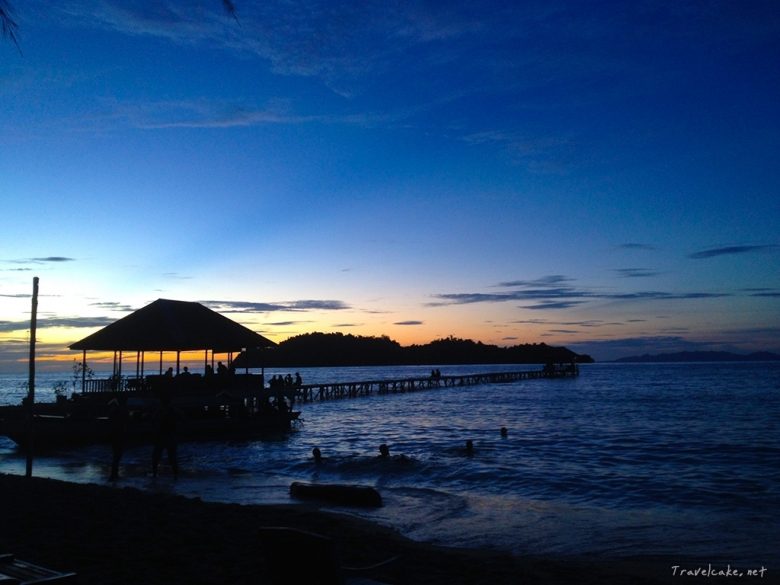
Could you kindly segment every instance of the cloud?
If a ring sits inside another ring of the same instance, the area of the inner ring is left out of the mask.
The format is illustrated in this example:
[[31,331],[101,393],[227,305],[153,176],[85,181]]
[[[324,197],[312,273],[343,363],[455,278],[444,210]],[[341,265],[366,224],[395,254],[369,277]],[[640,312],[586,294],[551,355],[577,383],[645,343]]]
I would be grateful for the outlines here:
[[76,260],[74,258],[59,256],[51,256],[47,257],[43,257],[30,259],[34,262],[44,263],[51,262],[57,263],[62,262],[69,262]]
[[113,301],[106,301],[104,302],[98,302],[90,303],[90,306],[102,308],[120,312],[131,312],[135,310],[135,308],[128,305]]
[[[78,328],[86,328],[103,327],[114,322],[115,319],[104,317],[90,317],[56,318],[52,317],[50,318],[37,318],[37,325],[38,329],[59,327]],[[30,321],[0,321],[0,332],[24,331],[30,328]]]
[[199,302],[217,311],[227,313],[243,313],[247,314],[256,313],[283,312],[301,312],[317,310],[335,311],[348,309],[351,307],[344,302],[339,300],[306,300],[288,301],[275,303],[236,301],[203,300]]
[[705,259],[727,255],[740,255],[777,249],[778,245],[740,245],[738,246],[729,246],[704,250],[690,254],[688,257],[694,259]]
[[507,281],[499,283],[497,286],[502,287],[509,287],[513,288],[522,287],[553,287],[564,283],[573,281],[575,279],[561,275],[550,275],[533,280],[523,280]]
[[623,293],[600,295],[598,298],[617,300],[685,300],[706,299],[728,297],[733,295],[726,293],[714,293],[700,292],[678,293],[672,293],[656,291],[643,291],[645,292]]
[[[530,304],[522,304],[521,308],[535,310],[554,310],[570,308],[586,302],[596,300],[619,301],[684,300],[707,299],[732,296],[726,293],[704,292],[697,291],[677,293],[658,291],[642,291],[619,293],[585,289],[567,285],[574,280],[562,275],[551,275],[540,279],[507,281],[501,282],[496,286],[504,288],[516,288],[517,290],[494,293],[441,293],[432,295],[438,301],[428,302],[427,307],[481,303],[534,302]],[[625,269],[634,277],[652,275],[642,269]]]
[[510,323],[517,324],[550,325],[561,326],[576,326],[588,328],[593,328],[611,325],[621,325],[621,323],[607,322],[600,320],[563,321],[550,321],[546,319],[528,319],[524,320],[515,320]]
[[408,320],[404,321],[401,321],[393,323],[394,325],[405,326],[414,326],[421,325],[425,322],[417,320],[416,320]]
[[622,249],[637,250],[655,250],[655,247],[647,244],[637,243],[629,242],[631,243],[624,243],[617,246]]
[[[57,263],[73,262],[77,260],[74,258],[62,256],[49,256],[45,257],[38,257],[19,259],[11,259],[6,261],[15,264],[34,264]],[[19,269],[23,271],[27,269]]]
[[124,104],[117,107],[113,116],[126,119],[131,126],[145,129],[200,128],[222,128],[245,127],[273,124],[297,124],[314,121],[328,121],[325,116],[303,116],[290,113],[286,107],[282,107],[278,104],[262,107],[256,105],[197,99],[199,100],[155,102],[133,105]]
[[468,143],[478,145],[490,144],[499,146],[513,164],[525,166],[528,171],[543,174],[559,174],[564,172],[571,157],[576,148],[571,138],[559,135],[538,136],[534,137],[518,133],[503,131],[480,131],[462,136],[461,140]]
[[641,278],[657,276],[659,273],[648,269],[640,268],[624,268],[622,269],[614,269],[613,271],[617,273],[620,276],[626,278]]
[[553,310],[570,308],[580,304],[585,301],[552,301],[548,302],[545,302],[534,305],[528,305],[522,307],[526,309],[537,310]]

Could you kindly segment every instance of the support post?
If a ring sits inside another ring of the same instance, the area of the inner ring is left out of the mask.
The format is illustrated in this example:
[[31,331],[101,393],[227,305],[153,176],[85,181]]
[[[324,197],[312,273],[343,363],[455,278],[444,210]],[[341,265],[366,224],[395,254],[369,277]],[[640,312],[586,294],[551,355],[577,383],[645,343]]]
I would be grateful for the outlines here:
[[32,477],[33,463],[34,438],[34,410],[35,388],[35,349],[36,339],[39,278],[34,276],[33,281],[33,288],[31,310],[30,342],[29,361],[28,408],[28,438],[26,468],[26,477]]

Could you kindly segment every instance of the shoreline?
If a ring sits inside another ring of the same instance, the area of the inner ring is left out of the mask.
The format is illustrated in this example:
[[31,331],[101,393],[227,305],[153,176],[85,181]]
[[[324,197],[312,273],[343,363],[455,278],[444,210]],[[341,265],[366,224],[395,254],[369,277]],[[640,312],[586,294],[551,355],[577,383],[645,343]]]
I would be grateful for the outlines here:
[[[489,550],[449,548],[410,540],[395,530],[358,517],[321,511],[307,504],[253,505],[214,503],[176,495],[146,493],[135,488],[70,483],[57,480],[0,474],[0,519],[0,553],[12,553],[25,560],[59,570],[77,572],[80,583],[130,584],[209,583],[268,583],[268,568],[259,534],[262,527],[283,526],[309,531],[331,538],[344,566],[368,566],[396,556],[396,561],[371,573],[370,578],[386,583],[443,585],[452,583],[499,584],[533,583],[538,584],[653,584],[679,582],[682,576],[672,577],[672,565],[695,566],[702,564],[684,559],[650,558],[588,559],[562,556],[524,557]],[[292,551],[291,573],[295,572],[297,562],[304,563],[312,551]],[[761,583],[771,583],[776,576],[771,569]]]

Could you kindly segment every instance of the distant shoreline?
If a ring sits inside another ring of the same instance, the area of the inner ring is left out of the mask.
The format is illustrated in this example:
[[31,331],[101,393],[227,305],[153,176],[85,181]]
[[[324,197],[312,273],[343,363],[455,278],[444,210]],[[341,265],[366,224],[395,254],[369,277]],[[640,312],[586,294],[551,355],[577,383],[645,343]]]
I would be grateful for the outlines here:
[[775,362],[780,361],[780,354],[768,352],[756,352],[749,354],[737,354],[729,352],[711,351],[689,351],[659,354],[644,354],[640,356],[630,356],[603,363],[699,363],[758,362]]

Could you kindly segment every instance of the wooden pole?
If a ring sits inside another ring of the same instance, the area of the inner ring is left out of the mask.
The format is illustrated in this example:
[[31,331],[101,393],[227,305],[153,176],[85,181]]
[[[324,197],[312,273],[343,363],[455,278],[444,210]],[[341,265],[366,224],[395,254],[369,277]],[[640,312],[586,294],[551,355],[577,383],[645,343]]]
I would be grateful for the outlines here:
[[34,431],[34,415],[35,381],[35,350],[37,323],[37,313],[38,297],[39,277],[33,277],[33,287],[31,313],[29,368],[28,403],[28,440],[26,466],[26,477],[32,477],[33,463]]

